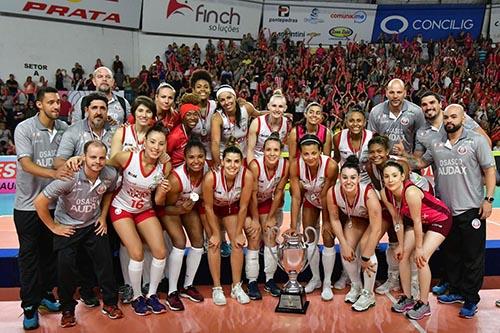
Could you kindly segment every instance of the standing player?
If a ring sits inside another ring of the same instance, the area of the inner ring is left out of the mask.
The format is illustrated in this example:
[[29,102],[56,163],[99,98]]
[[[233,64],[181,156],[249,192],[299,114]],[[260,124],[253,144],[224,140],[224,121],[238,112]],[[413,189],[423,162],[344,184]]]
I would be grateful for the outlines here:
[[[144,150],[136,152],[120,152],[114,155],[109,161],[110,165],[123,169],[123,180],[120,190],[115,196],[111,205],[110,214],[111,221],[122,242],[128,250],[130,259],[128,269],[130,279],[134,294],[132,305],[136,314],[145,316],[151,312],[159,314],[166,310],[165,306],[161,304],[156,294],[158,285],[162,277],[166,261],[166,250],[161,225],[155,214],[151,196],[154,189],[159,193],[170,190],[166,178],[170,171],[170,164],[161,164],[159,160],[166,147],[166,136],[161,127],[156,126],[147,131]],[[145,299],[141,292],[141,281],[144,260],[143,239],[150,249],[153,257],[151,265],[149,290]]]
[[[44,226],[36,212],[33,202],[36,197],[52,179],[70,178],[74,174],[68,169],[62,168],[57,171],[53,169],[53,160],[63,134],[68,125],[59,119],[60,98],[56,89],[51,87],[43,87],[37,92],[36,105],[39,110],[37,115],[22,122],[18,125],[14,134],[17,156],[16,190],[13,215],[20,246],[18,262],[20,273],[20,285],[21,305],[24,313],[23,328],[28,329],[34,329],[39,326],[38,317],[38,306],[42,305],[51,311],[59,311],[60,305],[53,296],[52,290],[56,283],[55,257],[52,249],[53,241],[51,231]],[[56,205],[50,205],[48,209],[53,210]]]
[[[219,170],[208,172],[204,178],[202,191],[209,228],[207,232],[209,237],[209,244],[208,257],[210,270],[214,284],[212,295],[213,302],[217,305],[226,305],[226,299],[221,286],[220,275],[220,254],[219,247],[221,243],[221,224],[227,232],[232,245],[231,260],[232,281],[231,296],[241,304],[249,303],[250,299],[241,286],[241,274],[243,263],[243,247],[246,241],[245,234],[248,241],[248,250],[258,251],[261,232],[257,217],[247,217],[249,203],[251,198],[254,179],[252,175],[243,165],[243,155],[240,149],[235,146],[228,146],[222,154],[222,164]],[[258,276],[258,264],[252,260],[251,266],[246,268],[247,276]]]
[[[289,175],[289,162],[281,156],[282,141],[279,133],[273,131],[265,141],[263,145],[263,156],[258,157],[250,162],[249,167],[254,176],[254,189],[252,201],[253,209],[258,211],[259,219],[265,246],[264,249],[264,270],[266,277],[265,290],[275,296],[280,296],[280,290],[274,281],[274,274],[277,268],[277,264],[273,257],[271,252],[277,253],[277,245],[274,238],[270,238],[270,230],[276,226],[280,227],[283,221],[283,215],[282,208],[284,201],[284,191]],[[249,294],[256,290],[257,276],[254,276],[255,280],[249,282]],[[252,256],[258,260],[258,252],[252,252],[248,251],[247,257]]]
[[[113,168],[105,166],[106,158],[106,148],[100,141],[89,141],[84,146],[84,161],[83,168],[70,180],[56,180],[49,184],[37,198],[34,203],[41,220],[54,234],[54,248],[58,254],[58,293],[60,297],[62,314],[61,327],[70,327],[76,325],[75,312],[76,302],[73,297],[77,286],[77,252],[81,246],[89,253],[93,262],[99,285],[102,289],[104,305],[101,311],[111,319],[123,318],[123,314],[117,306],[118,298],[116,284],[114,277],[112,260],[107,233],[107,225],[106,218],[117,179],[117,173]],[[54,219],[48,207],[52,202],[57,202]]]
[[[190,140],[183,150],[185,162],[174,169],[168,178],[171,188],[168,193],[161,192],[156,198],[156,204],[163,207],[157,208],[158,216],[172,241],[173,247],[168,260],[168,269],[169,289],[166,302],[169,308],[174,311],[183,311],[184,307],[180,297],[185,297],[195,302],[202,302],[204,298],[193,285],[194,279],[200,263],[203,252],[203,228],[200,213],[202,206],[201,198],[203,176],[208,169],[205,162],[205,150],[201,142],[194,140]],[[186,270],[183,288],[178,292],[177,286],[184,255],[186,244],[185,231],[189,238],[191,245],[186,261]]]
[[[292,200],[291,213],[291,231],[296,232],[299,212],[302,206],[302,222],[304,230],[309,226],[318,229],[320,213],[322,214],[323,222],[322,234],[324,245],[322,262],[325,271],[333,270],[335,258],[334,239],[331,225],[328,221],[328,214],[326,198],[327,190],[337,181],[338,168],[337,163],[328,156],[322,154],[322,143],[316,135],[306,134],[300,139],[299,146],[300,154],[296,160],[290,164],[290,180]],[[321,287],[319,266],[320,262],[318,249],[312,242],[308,247],[308,254],[312,274],[312,278],[304,289],[307,294]],[[326,299],[331,299],[331,281],[324,280],[322,296]]]

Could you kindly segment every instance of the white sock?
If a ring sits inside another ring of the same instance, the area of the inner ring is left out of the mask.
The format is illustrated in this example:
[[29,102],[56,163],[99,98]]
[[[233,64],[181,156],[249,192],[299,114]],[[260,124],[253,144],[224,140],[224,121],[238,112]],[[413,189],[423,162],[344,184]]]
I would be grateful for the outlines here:
[[365,289],[373,293],[373,290],[376,279],[376,274],[378,267],[378,261],[376,256],[375,254],[370,257],[370,259],[371,263],[375,264],[375,273],[371,272],[371,277],[369,277],[367,271],[363,272],[364,282],[364,289]]
[[129,260],[128,268],[128,272],[130,280],[130,283],[133,289],[134,296],[133,297],[134,300],[140,296],[142,296],[141,287],[141,278],[143,269],[144,261],[136,261],[132,259]]
[[129,276],[128,269],[130,258],[128,254],[128,252],[126,248],[123,244],[120,244],[119,255],[121,269],[124,281],[124,284],[129,285],[131,285],[130,277]]
[[399,275],[399,263],[395,257],[394,256],[394,251],[397,246],[398,243],[389,243],[389,244],[386,250],[386,259],[388,266],[388,275],[390,274],[394,275],[398,277]]
[[264,249],[264,270],[266,277],[266,282],[274,278],[274,275],[277,269],[277,263],[275,259],[273,257],[271,253],[274,253],[277,258],[277,246],[272,247],[265,246]]
[[411,281],[412,283],[416,283],[418,286],[419,281],[418,276],[418,269],[414,260],[413,258],[411,261]]
[[166,263],[166,259],[158,259],[153,257],[152,259],[150,271],[150,279],[149,290],[147,296],[148,297],[149,297],[156,294],[157,292],[158,285],[161,280],[163,275],[164,269]]
[[204,251],[203,248],[197,248],[191,247],[187,256],[186,261],[186,271],[184,283],[184,288],[188,287],[193,285],[193,282],[199,266],[202,256]]
[[[171,240],[166,231],[165,232],[164,230],[163,235],[165,242],[167,252],[166,257],[167,258],[168,258],[173,248],[173,244]],[[169,265],[167,264],[165,265],[164,276],[166,278],[168,278],[168,269]]]
[[251,282],[257,281],[259,273],[259,251],[257,250],[247,250],[246,256],[245,259],[245,271],[247,279]]
[[360,259],[356,258],[354,261],[350,262],[342,258],[343,266],[348,275],[350,279],[352,284],[354,284],[361,285],[361,281],[360,274],[358,269],[358,265],[357,261]]
[[331,286],[331,278],[335,262],[335,258],[336,252],[335,247],[326,247],[326,245],[323,249],[322,257],[322,261],[324,272],[324,283],[323,281],[324,286]]
[[169,273],[169,289],[168,294],[177,291],[178,280],[182,266],[184,253],[184,249],[180,249],[173,246],[169,259],[168,269]]
[[320,257],[318,247],[313,243],[308,243],[307,253],[309,261],[310,261],[310,267],[312,274],[312,279],[314,279],[318,281],[320,281],[320,272],[319,268],[320,262]]
[[143,285],[150,283],[150,270],[153,257],[150,250],[146,245],[144,248],[144,266],[142,276],[142,281]]

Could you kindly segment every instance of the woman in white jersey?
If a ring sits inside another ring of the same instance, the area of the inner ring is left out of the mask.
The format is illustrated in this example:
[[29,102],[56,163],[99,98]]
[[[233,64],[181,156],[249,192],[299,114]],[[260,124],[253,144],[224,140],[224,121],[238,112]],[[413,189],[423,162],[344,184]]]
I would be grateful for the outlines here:
[[[270,237],[270,230],[276,226],[280,227],[283,220],[283,215],[282,208],[284,201],[284,191],[289,175],[289,162],[281,156],[282,142],[279,133],[273,131],[265,141],[263,147],[263,156],[258,157],[250,162],[249,167],[254,176],[254,187],[252,203],[252,209],[258,211],[260,225],[261,225],[264,242],[264,270],[266,277],[265,290],[275,296],[280,296],[280,290],[274,281],[274,274],[277,268],[277,264],[272,255],[271,251],[276,253],[277,247],[275,240]],[[257,284],[256,277],[254,281],[250,281],[249,286],[249,294],[253,288],[252,283]],[[258,253],[254,253],[255,256],[258,260]]]
[[[374,133],[365,129],[366,125],[366,117],[364,112],[358,108],[351,108],[347,113],[345,117],[345,124],[347,128],[339,132],[333,136],[333,141],[334,159],[342,166],[345,162],[348,156],[354,155],[360,160],[361,180],[362,183],[370,183],[370,178],[366,171],[366,165],[368,162],[368,143]],[[348,280],[348,276],[343,268],[340,279],[334,284],[334,289],[344,289]]]
[[[323,265],[325,270],[333,269],[334,258],[335,254],[333,233],[331,229],[331,225],[328,221],[328,214],[326,200],[326,196],[328,189],[337,181],[338,168],[337,163],[328,156],[321,154],[322,150],[322,144],[317,136],[310,134],[305,134],[301,139],[299,143],[300,154],[295,161],[292,161],[290,167],[290,180],[292,200],[291,215],[291,232],[296,232],[297,226],[298,216],[302,205],[302,223],[304,230],[309,226],[319,229],[319,217],[322,212],[323,225],[322,232],[324,245],[323,256]],[[305,293],[311,293],[322,285],[320,277],[319,266],[319,252],[316,246],[309,244],[308,249],[308,254],[312,274],[312,278],[305,288]],[[324,289],[331,289],[331,282],[325,280]],[[325,294],[329,291],[324,290]]]
[[248,103],[241,106],[238,103],[236,94],[233,88],[227,85],[222,85],[217,91],[216,96],[221,108],[212,116],[211,131],[211,147],[213,167],[218,167],[221,163],[221,152],[228,146],[232,144],[237,144],[241,150],[245,160],[247,151],[247,137],[250,118],[257,117],[261,114]]
[[[235,146],[229,146],[224,151],[222,156],[223,160],[220,170],[208,172],[204,177],[202,190],[205,209],[209,227],[207,231],[209,238],[208,261],[214,285],[212,293],[213,302],[217,305],[226,305],[226,300],[221,286],[220,275],[220,269],[221,257],[218,249],[221,243],[221,224],[227,232],[232,245],[231,260],[232,282],[231,297],[236,299],[240,304],[246,304],[251,300],[241,287],[241,274],[243,263],[243,247],[248,238],[248,250],[259,250],[260,228],[258,221],[258,215],[252,218],[248,217],[248,209],[252,193],[254,180],[252,174],[243,165],[243,153]],[[246,270],[247,276],[258,275],[258,263],[254,262],[250,263],[250,268],[247,261]]]
[[286,99],[282,94],[280,90],[276,90],[271,97],[267,106],[269,114],[260,116],[252,120],[249,130],[248,135],[247,160],[249,162],[256,158],[264,156],[264,143],[269,136],[274,132],[278,133],[281,142],[287,142],[288,134],[290,130],[290,120],[283,115],[287,108]]
[[[373,291],[375,282],[378,263],[375,251],[381,231],[382,209],[377,193],[373,190],[371,184],[361,182],[361,172],[358,158],[351,154],[342,165],[340,173],[340,182],[330,189],[327,195],[328,209],[333,229],[340,243],[343,265],[352,282],[350,291],[345,297],[345,302],[352,303],[352,309],[356,311],[364,311],[375,305],[375,297]],[[362,264],[364,285],[361,285],[360,273],[359,269]],[[359,254],[355,251],[359,245]]]
[[[189,140],[184,150],[185,163],[175,168],[168,178],[171,188],[168,193],[161,192],[156,198],[158,216],[172,241],[173,247],[169,255],[168,266],[169,289],[166,304],[172,311],[183,311],[184,307],[180,297],[184,297],[196,302],[203,302],[203,297],[192,284],[194,280],[203,252],[203,229],[200,217],[202,186],[202,179],[208,168],[205,162],[205,150],[203,144],[197,140]],[[178,292],[177,285],[183,261],[186,244],[185,231],[189,238],[191,245],[186,261],[186,270],[183,288]]]
[[211,121],[217,107],[217,102],[209,99],[212,91],[212,78],[208,71],[201,69],[203,70],[197,70],[192,73],[190,80],[190,85],[194,94],[198,95],[200,99],[200,117],[197,126],[193,129],[193,133],[197,134],[200,138],[205,148],[206,154],[206,160],[210,167],[212,167],[212,161],[211,146],[210,142],[211,138]]
[[[107,163],[123,170],[122,174],[123,178],[120,189],[115,195],[111,204],[110,217],[114,227],[124,245],[127,249],[130,259],[128,269],[129,277],[134,294],[132,304],[135,313],[139,315],[146,315],[152,313],[162,313],[167,309],[159,300],[156,294],[156,289],[162,277],[166,260],[166,250],[161,225],[153,210],[152,193],[157,188],[157,194],[162,191],[167,192],[170,188],[167,177],[170,172],[170,163],[161,164],[159,160],[166,147],[166,137],[162,127],[155,126],[148,130],[145,138],[144,149],[136,152],[118,152]],[[153,257],[151,265],[149,290],[145,299],[141,293],[141,281],[144,261],[143,240],[148,245]]]
[[[397,236],[394,230],[391,217],[388,211],[383,206],[383,215],[382,232],[381,236],[387,232],[389,239],[389,243],[386,249],[386,259],[388,266],[388,279],[374,291],[379,294],[384,294],[391,291],[400,291],[399,274],[399,264],[395,257],[395,250],[398,244]],[[383,167],[390,158],[394,158],[399,159],[399,157],[390,155],[389,139],[385,136],[375,136],[368,142],[369,154],[369,162],[367,166],[367,171],[370,177],[372,184],[377,191],[381,191],[384,187],[383,178]],[[401,160],[400,163],[405,170],[405,175],[419,188],[432,194],[433,190],[432,186],[426,178],[409,171],[409,167],[407,163]],[[412,263],[412,295],[417,299],[419,294],[418,271],[416,265]]]

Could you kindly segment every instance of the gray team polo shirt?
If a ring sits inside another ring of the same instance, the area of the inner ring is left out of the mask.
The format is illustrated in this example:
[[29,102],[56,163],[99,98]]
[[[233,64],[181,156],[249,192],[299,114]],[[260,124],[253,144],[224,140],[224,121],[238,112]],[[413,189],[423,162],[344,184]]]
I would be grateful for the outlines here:
[[425,119],[421,108],[417,105],[406,100],[403,101],[402,109],[400,113],[397,117],[389,111],[389,102],[388,100],[373,107],[369,115],[367,128],[370,130],[379,134],[388,136],[391,149],[394,144],[402,140],[406,151],[409,152],[413,152],[416,131],[425,124]]
[[[16,147],[17,160],[16,183],[16,189],[14,206],[15,210],[36,211],[33,202],[36,197],[53,179],[35,176],[23,170],[19,161],[22,157],[28,157],[36,164],[42,167],[49,168],[53,168],[53,161],[62,138],[63,134],[68,127],[66,123],[57,119],[51,132],[39,121],[38,114],[21,122],[16,128],[14,135],[14,139]],[[53,209],[56,204],[52,204],[49,208]]]
[[[108,115],[116,121],[120,125],[125,123],[127,119],[124,116],[125,112],[127,116],[131,113],[131,108],[129,102],[125,99],[126,110],[123,109],[117,97],[113,94],[112,100],[108,100]],[[80,120],[82,120],[82,114],[81,105],[82,101],[85,96],[81,96],[78,100],[76,104],[72,107],[74,108],[71,117],[71,124],[74,124]]]
[[117,173],[114,168],[106,166],[101,172],[94,184],[90,182],[84,172],[83,168],[75,174],[74,178],[70,180],[55,180],[45,187],[43,194],[49,199],[53,200],[57,199],[57,203],[55,213],[55,220],[62,224],[82,228],[94,224],[98,219],[101,213],[101,201],[104,194],[115,190],[117,178]]
[[495,162],[491,153],[490,148],[485,138],[481,135],[469,130],[465,129],[456,144],[452,145],[447,138],[432,143],[422,158],[426,162],[435,164],[437,172],[435,175],[439,182],[439,187],[441,198],[451,210],[454,217],[470,209],[480,207],[484,198],[482,170],[491,167],[495,167]]
[[98,140],[106,145],[108,153],[107,152],[108,158],[111,148],[111,142],[113,133],[107,125],[105,128],[103,134],[101,137],[95,134],[90,128],[87,119],[84,119],[72,125],[67,129],[63,136],[57,152],[56,157],[65,159],[66,160],[73,156],[82,155],[85,143],[92,140]]

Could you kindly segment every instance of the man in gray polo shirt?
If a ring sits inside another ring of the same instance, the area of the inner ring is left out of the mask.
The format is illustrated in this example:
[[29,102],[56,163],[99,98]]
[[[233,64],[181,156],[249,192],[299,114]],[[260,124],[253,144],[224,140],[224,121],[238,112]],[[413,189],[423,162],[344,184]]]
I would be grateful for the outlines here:
[[[388,136],[392,148],[397,143],[402,142],[406,151],[412,152],[414,148],[415,134],[418,129],[426,123],[421,109],[415,104],[405,99],[406,95],[406,89],[403,81],[399,79],[393,79],[388,84],[386,90],[386,96],[388,100],[373,107],[369,115],[367,128],[370,130],[379,134]],[[393,149],[392,153],[399,153]]]
[[56,158],[54,163],[58,168],[65,163],[70,157],[83,155],[83,148],[85,143],[92,140],[98,140],[103,142],[108,149],[108,155],[110,150],[113,133],[110,128],[106,123],[108,112],[107,98],[101,93],[93,93],[87,96],[88,105],[86,111],[88,115],[85,119],[78,121],[70,126],[65,133],[62,139],[56,154]]
[[[112,71],[108,68],[103,66],[96,69],[93,74],[93,84],[95,85],[97,92],[103,93],[107,98],[108,112],[110,125],[114,126],[123,124],[127,121],[127,117],[130,113],[130,104],[126,99],[113,93],[113,89],[115,83]],[[71,124],[74,124],[78,121],[84,119],[85,112],[82,112],[82,102],[85,98],[84,104],[88,105],[87,96],[82,96],[73,107],[73,111],[71,115]]]
[[[122,312],[117,306],[118,297],[116,283],[114,278],[112,258],[107,235],[107,227],[106,218],[118,176],[115,169],[105,166],[107,148],[101,141],[89,141],[84,146],[84,165],[71,180],[56,180],[49,184],[35,200],[35,206],[42,222],[54,233],[54,249],[58,255],[58,291],[60,298],[62,314],[61,327],[68,327],[76,325],[75,312],[76,302],[73,297],[77,284],[77,253],[82,246],[92,259],[99,284],[102,290],[104,304],[102,312],[112,319],[117,319],[123,316]],[[48,205],[57,202],[54,218],[49,214]]]
[[[465,303],[459,313],[461,317],[472,318],[477,311],[477,304],[480,300],[479,293],[483,281],[484,271],[486,231],[486,220],[491,214],[496,181],[495,176],[495,163],[488,143],[483,136],[475,132],[464,128],[465,114],[463,107],[457,104],[451,104],[444,110],[443,117],[447,137],[432,143],[417,165],[421,168],[434,162],[437,171],[435,175],[439,182],[441,198],[452,211],[453,219],[453,224],[443,249],[446,271],[450,285],[449,294],[439,296],[438,301],[442,303]],[[486,184],[486,196],[482,185]]]
[[[72,172],[63,168],[56,171],[53,167],[53,162],[57,149],[67,125],[62,121],[58,120],[60,107],[60,98],[56,89],[51,87],[41,87],[37,94],[36,105],[39,110],[38,114],[22,122],[18,125],[14,134],[17,156],[16,191],[13,215],[20,246],[18,260],[20,273],[21,295],[21,305],[24,311],[23,325],[25,329],[34,329],[38,327],[38,306],[42,305],[52,311],[59,311],[59,304],[51,293],[56,281],[55,259],[52,249],[52,234],[40,221],[33,204],[34,199],[52,179],[68,177],[72,177]],[[48,209],[54,209],[54,205],[49,205]]]

